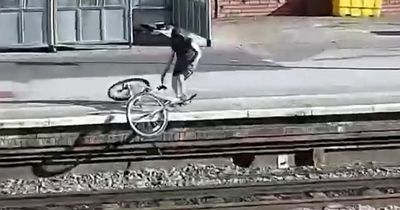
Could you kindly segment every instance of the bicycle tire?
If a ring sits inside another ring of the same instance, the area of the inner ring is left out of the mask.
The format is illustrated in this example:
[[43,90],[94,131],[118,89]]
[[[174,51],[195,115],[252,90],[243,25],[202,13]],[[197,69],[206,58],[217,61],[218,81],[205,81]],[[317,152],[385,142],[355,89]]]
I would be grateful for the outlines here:
[[[141,137],[150,138],[158,136],[163,133],[166,129],[168,125],[168,112],[163,103],[156,97],[151,94],[147,93],[143,93],[139,95],[138,95],[133,98],[130,99],[127,105],[126,116],[127,116],[127,120],[130,126],[136,133],[137,134],[141,136]],[[150,133],[145,132],[141,130],[133,120],[133,117],[132,108],[135,104],[141,97],[144,97],[147,96],[153,99],[155,103],[157,103],[158,106],[162,107],[162,123],[160,127],[154,131],[154,130]]]
[[109,87],[107,94],[109,98],[115,101],[125,101],[132,97],[129,93],[129,95],[122,96],[118,96],[118,94],[114,94],[114,91],[119,91],[117,90],[113,90],[118,86],[120,86],[124,84],[125,83],[136,82],[140,82],[142,83],[149,88],[150,88],[150,83],[148,80],[141,78],[130,78],[128,79],[122,80],[115,83]]

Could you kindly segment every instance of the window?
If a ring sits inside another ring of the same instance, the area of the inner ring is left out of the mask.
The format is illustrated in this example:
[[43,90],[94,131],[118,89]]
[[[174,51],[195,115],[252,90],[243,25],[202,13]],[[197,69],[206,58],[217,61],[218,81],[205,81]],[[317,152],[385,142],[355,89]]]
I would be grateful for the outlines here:
[[46,0],[26,0],[26,7],[29,8],[45,8],[46,6]]
[[133,0],[133,4],[134,6],[145,7],[164,7],[168,4],[169,0]]
[[78,3],[78,0],[58,0],[58,7],[77,7]]
[[85,7],[90,6],[100,6],[100,0],[81,0],[81,6]]
[[124,0],[104,0],[105,7],[106,6],[120,6],[124,5]]
[[0,0],[0,9],[9,8],[19,8],[20,6],[20,1],[18,0]]

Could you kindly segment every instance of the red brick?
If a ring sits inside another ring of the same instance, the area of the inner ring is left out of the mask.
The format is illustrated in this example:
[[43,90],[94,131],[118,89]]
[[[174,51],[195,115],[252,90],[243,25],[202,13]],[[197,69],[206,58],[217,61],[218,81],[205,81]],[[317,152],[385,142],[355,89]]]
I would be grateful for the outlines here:
[[[216,9],[219,17],[231,17],[254,16],[279,15],[304,15],[307,0],[216,0],[218,5]],[[389,14],[400,14],[400,0],[383,0],[382,15]],[[318,13],[318,8],[311,8],[313,11]],[[325,8],[321,8],[324,12],[328,11],[329,14],[329,9]]]

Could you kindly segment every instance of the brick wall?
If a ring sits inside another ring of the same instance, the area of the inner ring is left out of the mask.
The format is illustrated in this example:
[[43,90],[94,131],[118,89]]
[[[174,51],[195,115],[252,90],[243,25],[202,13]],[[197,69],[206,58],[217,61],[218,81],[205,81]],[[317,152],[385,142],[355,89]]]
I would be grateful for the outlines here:
[[306,0],[218,0],[218,17],[228,17],[249,16],[272,15],[301,15],[304,11],[302,2]]
[[382,13],[384,15],[396,15],[400,14],[400,0],[383,0],[383,4]]
[[[317,16],[330,15],[331,13],[331,0],[212,0],[213,10],[213,18],[236,17],[250,16],[281,15],[319,15]],[[400,14],[400,0],[383,0],[383,9],[382,14]]]

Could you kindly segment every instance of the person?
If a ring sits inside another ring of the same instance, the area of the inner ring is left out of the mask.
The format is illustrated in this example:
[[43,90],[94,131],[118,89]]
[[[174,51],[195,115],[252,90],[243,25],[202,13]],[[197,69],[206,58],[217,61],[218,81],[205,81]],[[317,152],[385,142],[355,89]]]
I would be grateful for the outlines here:
[[201,50],[198,44],[191,38],[186,36],[182,33],[181,29],[173,27],[171,32],[170,43],[172,52],[169,60],[166,67],[162,73],[161,78],[162,84],[164,84],[164,80],[167,73],[170,69],[172,62],[176,56],[176,62],[173,70],[172,77],[172,87],[178,100],[183,101],[187,98],[186,85],[187,79],[191,77],[197,67],[202,54]]

